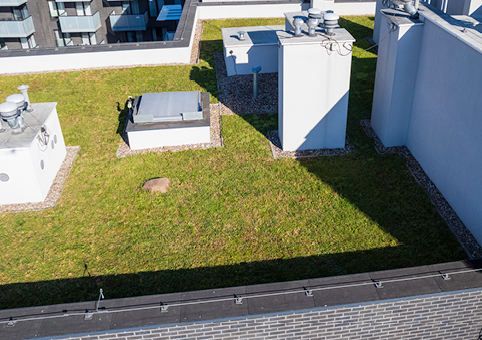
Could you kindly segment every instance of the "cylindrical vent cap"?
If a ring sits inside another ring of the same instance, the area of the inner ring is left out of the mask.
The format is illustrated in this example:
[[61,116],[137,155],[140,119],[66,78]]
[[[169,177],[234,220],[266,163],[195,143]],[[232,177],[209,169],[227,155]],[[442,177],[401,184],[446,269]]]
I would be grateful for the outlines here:
[[316,8],[310,8],[308,11],[308,16],[309,18],[320,19],[322,18],[322,15],[321,10],[320,10]]
[[6,102],[8,102],[16,104],[18,108],[24,108],[25,98],[22,94],[14,94],[12,95],[11,95],[6,98]]
[[333,33],[334,30],[338,25],[339,16],[337,14],[333,13],[326,13],[323,17],[324,22],[324,26],[327,32],[329,33]]
[[13,117],[17,116],[17,105],[14,103],[10,102],[7,102],[0,104],[0,116],[5,119],[7,120],[8,119],[15,118]]

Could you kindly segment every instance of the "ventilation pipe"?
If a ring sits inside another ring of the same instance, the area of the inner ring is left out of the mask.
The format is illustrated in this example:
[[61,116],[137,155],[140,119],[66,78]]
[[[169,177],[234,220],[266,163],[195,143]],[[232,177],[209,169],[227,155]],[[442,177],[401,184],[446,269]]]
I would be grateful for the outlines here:
[[318,19],[314,18],[309,18],[307,22],[308,28],[308,34],[310,37],[314,37],[316,36],[316,32],[315,30],[319,23]]
[[21,92],[24,97],[27,104],[27,111],[32,112],[33,110],[29,99],[28,92],[29,85],[22,85],[16,88],[21,91]]
[[334,30],[338,25],[339,16],[337,14],[333,13],[327,13],[323,16],[324,26],[325,28],[327,33],[329,34],[333,34]]
[[302,30],[301,30],[303,23],[304,25],[304,21],[302,18],[298,17],[295,17],[293,21],[293,25],[295,28],[295,36],[298,37],[302,36]]
[[261,66],[255,66],[252,68],[253,74],[253,99],[256,99],[258,96],[258,87],[259,81],[258,74],[261,70]]
[[240,41],[244,41],[245,40],[245,36],[246,32],[244,31],[239,31],[238,34],[238,38]]
[[[402,0],[400,1],[404,4],[404,8],[407,13],[409,13],[411,18],[413,19],[417,19],[419,18],[419,14],[417,9],[413,2],[413,0]],[[418,5],[418,1],[416,1],[417,6]]]
[[15,104],[17,107],[17,108],[19,115],[23,116],[25,110],[28,104],[26,103],[24,95],[20,94],[14,94],[12,95],[11,95],[6,98],[6,102],[10,102]]
[[15,103],[11,102],[7,102],[0,104],[0,117],[5,121],[6,121],[14,133],[21,133],[24,126],[24,122],[23,118],[19,113],[18,107]]

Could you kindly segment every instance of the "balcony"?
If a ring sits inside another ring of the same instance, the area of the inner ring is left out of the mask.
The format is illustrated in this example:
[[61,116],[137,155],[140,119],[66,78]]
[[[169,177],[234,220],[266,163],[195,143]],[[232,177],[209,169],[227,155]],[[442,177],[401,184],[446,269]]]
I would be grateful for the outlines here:
[[132,15],[124,14],[115,14],[114,12],[109,16],[111,25],[112,31],[142,31],[147,29],[148,17],[148,13],[147,11],[143,14],[130,14]]
[[17,7],[27,2],[27,0],[0,0],[0,7]]
[[33,21],[31,16],[23,20],[17,21],[0,21],[0,38],[26,38],[35,32]]
[[63,15],[59,17],[60,26],[63,33],[94,32],[95,32],[101,27],[100,16],[98,11],[94,15],[88,16],[69,16]]

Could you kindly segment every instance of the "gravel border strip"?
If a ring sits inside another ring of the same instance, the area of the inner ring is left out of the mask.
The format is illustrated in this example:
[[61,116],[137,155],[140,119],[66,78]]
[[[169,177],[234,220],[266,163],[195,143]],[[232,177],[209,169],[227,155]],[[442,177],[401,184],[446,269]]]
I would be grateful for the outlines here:
[[201,39],[203,31],[203,21],[199,19],[196,23],[196,27],[195,28],[193,42],[191,51],[190,64],[198,64],[199,62],[200,49]]
[[13,204],[0,205],[0,213],[13,212],[34,211],[38,211],[57,206],[58,199],[59,199],[64,188],[75,160],[81,148],[80,146],[72,146],[66,148],[67,152],[66,156],[58,172],[44,201],[40,202],[29,203]]
[[267,132],[267,137],[270,143],[271,151],[274,159],[285,158],[292,158],[296,159],[316,157],[325,156],[340,156],[355,152],[355,148],[354,147],[349,140],[348,136],[346,136],[345,148],[327,149],[314,149],[295,151],[283,151],[281,148],[281,144],[277,130]]
[[425,191],[441,216],[443,218],[462,246],[470,259],[482,258],[482,249],[475,238],[463,223],[450,205],[436,186],[431,180],[411,153],[408,148],[404,146],[400,147],[385,147],[380,140],[373,129],[370,120],[361,120],[360,124],[367,135],[373,139],[376,151],[380,154],[397,153],[404,159],[410,171],[415,179]]
[[220,104],[210,104],[210,143],[187,144],[175,146],[168,146],[136,150],[131,150],[128,145],[128,141],[127,134],[124,127],[121,141],[117,150],[116,155],[118,158],[149,153],[157,153],[170,151],[173,152],[183,151],[195,149],[199,150],[204,149],[220,147],[224,146],[222,135],[222,128],[220,110]]
[[257,99],[253,99],[253,75],[241,75],[227,76],[227,73],[223,53],[217,51],[214,56],[215,67],[219,97],[222,108],[221,114],[226,115],[255,114],[278,113],[278,73],[259,73],[259,90]]

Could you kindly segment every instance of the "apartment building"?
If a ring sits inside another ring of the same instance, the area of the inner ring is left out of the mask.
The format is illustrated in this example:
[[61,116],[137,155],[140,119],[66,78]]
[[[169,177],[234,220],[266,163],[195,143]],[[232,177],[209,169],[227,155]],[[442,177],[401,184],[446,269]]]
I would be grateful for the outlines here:
[[90,45],[132,42],[172,40],[176,27],[181,15],[184,0],[131,0],[127,1],[93,0],[74,1],[70,0],[0,0],[0,49],[4,50],[83,45]]

